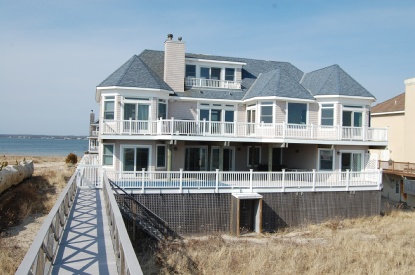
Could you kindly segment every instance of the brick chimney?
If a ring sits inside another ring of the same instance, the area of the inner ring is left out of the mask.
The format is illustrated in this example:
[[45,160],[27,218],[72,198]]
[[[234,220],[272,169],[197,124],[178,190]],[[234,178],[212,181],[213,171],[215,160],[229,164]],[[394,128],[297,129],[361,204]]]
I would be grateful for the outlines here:
[[176,41],[173,40],[173,34],[168,34],[165,42],[164,69],[164,81],[175,91],[180,92],[184,91],[185,65],[185,43],[181,41],[181,37]]

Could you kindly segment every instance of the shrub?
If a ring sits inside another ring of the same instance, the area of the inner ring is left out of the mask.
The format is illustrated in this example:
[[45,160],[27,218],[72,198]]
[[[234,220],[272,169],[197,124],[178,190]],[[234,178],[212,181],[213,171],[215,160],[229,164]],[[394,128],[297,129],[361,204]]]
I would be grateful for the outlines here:
[[76,155],[72,153],[71,153],[66,157],[65,162],[68,164],[76,164],[78,162],[78,158],[77,155]]

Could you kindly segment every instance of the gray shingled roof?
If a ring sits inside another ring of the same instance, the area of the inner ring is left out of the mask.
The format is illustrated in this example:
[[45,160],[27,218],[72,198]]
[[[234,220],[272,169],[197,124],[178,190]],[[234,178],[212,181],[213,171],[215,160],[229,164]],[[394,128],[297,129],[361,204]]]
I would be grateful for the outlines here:
[[308,99],[314,100],[314,97],[297,81],[290,76],[283,68],[278,68],[260,75],[259,75],[256,81],[252,86],[243,99],[247,99],[257,97],[271,97],[269,96],[282,97]]
[[[337,65],[328,67],[305,74],[296,67],[287,62],[270,61],[209,55],[186,53],[184,57],[188,58],[203,59],[246,63],[242,69],[242,81],[240,90],[219,90],[200,88],[195,88],[182,92],[175,92],[175,95],[180,96],[210,99],[216,99],[239,100],[265,96],[287,97],[291,98],[312,99],[314,95],[347,95],[352,96],[375,97],[364,88]],[[173,91],[163,80],[164,68],[164,51],[145,50],[138,56],[135,55],[112,74],[108,78],[98,85],[98,87],[113,86],[148,88],[161,89]]]
[[300,83],[306,88],[310,91],[313,96],[322,95],[339,95],[350,96],[375,97],[349,75],[339,66],[336,64],[331,66],[324,68],[308,73],[306,73]]
[[131,58],[101,83],[97,86],[100,87],[116,86],[125,87],[149,88],[156,89],[161,89],[171,91],[173,90],[151,69],[137,56],[135,55]]

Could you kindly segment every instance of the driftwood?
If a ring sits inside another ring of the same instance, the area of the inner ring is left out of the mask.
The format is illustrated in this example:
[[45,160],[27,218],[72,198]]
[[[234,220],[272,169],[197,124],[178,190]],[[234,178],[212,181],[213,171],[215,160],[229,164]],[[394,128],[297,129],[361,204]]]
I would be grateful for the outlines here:
[[25,179],[32,176],[32,175],[34,171],[34,166],[32,161],[23,161],[16,165],[9,165],[1,168],[3,169],[0,172],[0,194],[12,186],[17,184],[21,182]]

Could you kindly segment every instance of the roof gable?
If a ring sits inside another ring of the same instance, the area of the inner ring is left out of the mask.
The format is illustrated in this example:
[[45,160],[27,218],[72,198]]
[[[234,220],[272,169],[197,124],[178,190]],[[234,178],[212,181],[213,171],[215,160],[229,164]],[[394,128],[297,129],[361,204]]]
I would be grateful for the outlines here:
[[308,73],[306,73],[301,81],[301,84],[310,91],[313,96],[326,95],[360,96],[361,97],[375,97],[349,75],[339,66],[336,64],[331,66],[324,68]]
[[153,71],[137,56],[135,55],[131,58],[101,83],[97,86],[100,87],[116,86],[123,87],[149,88],[152,89],[160,89],[172,91],[172,89]]

